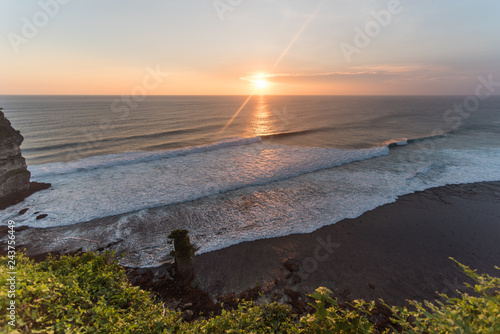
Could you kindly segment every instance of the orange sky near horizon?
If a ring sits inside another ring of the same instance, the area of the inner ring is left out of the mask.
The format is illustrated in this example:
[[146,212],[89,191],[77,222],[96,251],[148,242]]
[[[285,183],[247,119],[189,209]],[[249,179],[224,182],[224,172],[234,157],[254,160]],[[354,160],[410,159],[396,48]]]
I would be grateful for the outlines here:
[[[435,81],[415,80],[409,82],[403,78],[396,78],[384,80],[383,84],[376,78],[378,74],[368,75],[362,80],[355,78],[364,74],[342,75],[334,79],[327,78],[323,80],[307,77],[289,77],[267,78],[263,80],[267,83],[265,87],[258,87],[255,82],[242,77],[234,78],[223,76],[185,72],[181,73],[170,72],[162,77],[160,81],[155,81],[148,70],[154,68],[148,67],[141,70],[136,68],[126,69],[114,69],[98,70],[52,71],[45,76],[41,75],[34,76],[12,73],[6,87],[1,87],[1,95],[140,95],[144,93],[148,95],[247,95],[254,91],[258,94],[271,95],[411,95],[453,95],[458,93],[452,89],[446,90],[441,86],[456,87],[456,82],[453,77],[446,80]],[[150,81],[151,90],[144,84],[144,80]],[[391,76],[390,72],[386,72],[382,75]],[[3,78],[9,77],[5,72]]]

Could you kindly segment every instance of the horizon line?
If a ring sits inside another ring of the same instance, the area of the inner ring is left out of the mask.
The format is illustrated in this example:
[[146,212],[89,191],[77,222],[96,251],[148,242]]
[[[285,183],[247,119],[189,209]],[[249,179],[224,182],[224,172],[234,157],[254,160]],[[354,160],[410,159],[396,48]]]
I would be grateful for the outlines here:
[[[253,96],[466,96],[471,94],[462,94],[459,93],[455,94],[256,94]],[[0,94],[0,97],[7,96],[136,96],[131,94]],[[217,97],[226,96],[248,96],[248,94],[149,94],[144,97],[156,97],[179,96],[219,96]],[[490,96],[500,96],[500,94],[493,94]]]

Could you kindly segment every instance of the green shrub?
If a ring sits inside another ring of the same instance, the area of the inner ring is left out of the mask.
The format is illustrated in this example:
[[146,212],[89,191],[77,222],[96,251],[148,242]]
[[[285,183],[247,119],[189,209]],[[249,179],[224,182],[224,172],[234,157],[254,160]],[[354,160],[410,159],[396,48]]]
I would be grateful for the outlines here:
[[293,316],[289,307],[275,303],[256,306],[251,302],[245,301],[241,301],[236,310],[223,310],[221,315],[205,320],[185,324],[181,331],[183,333],[299,333],[299,329],[294,320],[296,316]]
[[[162,305],[153,302],[148,293],[130,285],[122,268],[112,258],[111,254],[97,255],[93,253],[86,253],[79,256],[63,256],[58,259],[51,258],[39,263],[34,263],[19,252],[16,257],[17,286],[16,297],[16,327],[20,332],[37,333],[160,333],[168,328],[175,328],[175,324],[180,322],[178,314],[163,309]],[[0,286],[6,286],[8,275],[6,270],[8,258],[2,257],[0,261]],[[11,327],[3,315],[0,319],[0,330],[6,333]],[[10,301],[5,293],[0,298],[0,309],[6,309]]]
[[[436,303],[424,302],[423,304],[415,301],[410,302],[417,310],[409,311],[407,307],[402,308],[398,307],[392,307],[395,314],[395,319],[402,327],[405,333],[483,333],[500,334],[500,278],[496,277],[492,277],[486,274],[479,275],[468,267],[452,259],[460,266],[461,270],[476,282],[475,286],[465,283],[468,287],[473,289],[480,297],[471,296],[466,293],[459,292],[460,298],[450,298],[444,294],[439,294],[446,299],[445,303],[438,301]],[[499,271],[500,268],[494,267]]]
[[[415,301],[409,301],[414,309],[410,310],[406,307],[389,306],[382,304],[392,312],[392,322],[388,322],[384,332],[423,333],[469,333],[473,334],[482,333],[500,334],[500,278],[492,277],[486,274],[481,275],[452,259],[460,266],[461,270],[477,283],[473,286],[465,284],[474,290],[479,296],[471,296],[466,293],[459,292],[460,298],[450,298],[444,294],[439,294],[446,299],[445,303],[439,301],[432,303],[427,301],[423,303]],[[374,302],[366,302],[362,300],[356,300],[350,303],[340,306],[337,300],[330,297],[331,291],[325,288],[319,288],[310,296],[315,299],[315,313],[302,318],[303,328],[306,333],[373,333],[376,327],[369,319],[376,307]]]
[[194,248],[190,241],[187,230],[183,229],[178,229],[171,232],[166,238],[173,239],[174,246],[174,250],[170,254],[180,260],[185,261],[191,261],[194,255]]
[[[315,312],[298,319],[289,307],[275,303],[256,306],[253,302],[240,301],[236,310],[224,310],[221,315],[189,322],[183,322],[179,313],[165,309],[160,303],[154,301],[148,293],[130,285],[124,272],[110,252],[100,255],[90,253],[74,256],[63,256],[57,259],[50,257],[41,263],[34,263],[19,252],[16,257],[16,329],[11,328],[3,311],[0,320],[0,332],[25,333],[375,333],[379,332],[390,333],[401,331],[405,333],[500,333],[500,279],[485,275],[480,275],[466,266],[459,264],[462,270],[477,283],[472,287],[477,293],[478,297],[460,293],[460,298],[449,298],[445,295],[446,302],[428,303],[411,302],[412,308],[383,306],[392,314],[390,320],[382,327],[372,324],[373,312],[379,305],[361,300],[341,304],[331,296],[331,291],[325,288],[319,288],[311,295]],[[7,268],[8,257],[0,257],[0,285],[6,288],[9,276]],[[6,310],[11,299],[7,297],[7,293],[1,293],[0,298],[0,309]]]
[[[310,297],[314,298],[316,303],[313,308],[317,309],[315,313],[302,318],[302,322],[305,328],[307,333],[372,333],[374,326],[367,318],[375,308],[375,302],[368,303],[361,300],[356,300],[346,305],[348,307],[341,307],[336,299],[329,297],[333,293],[328,289],[320,286]],[[327,308],[328,303],[331,306]]]

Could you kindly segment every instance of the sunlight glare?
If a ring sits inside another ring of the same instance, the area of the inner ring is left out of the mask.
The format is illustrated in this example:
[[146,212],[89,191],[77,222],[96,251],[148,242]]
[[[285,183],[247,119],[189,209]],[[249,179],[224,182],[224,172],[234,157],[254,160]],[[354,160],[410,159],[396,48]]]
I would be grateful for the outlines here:
[[254,82],[254,83],[257,88],[263,88],[267,87],[268,84],[267,81],[263,80],[264,79],[260,79]]

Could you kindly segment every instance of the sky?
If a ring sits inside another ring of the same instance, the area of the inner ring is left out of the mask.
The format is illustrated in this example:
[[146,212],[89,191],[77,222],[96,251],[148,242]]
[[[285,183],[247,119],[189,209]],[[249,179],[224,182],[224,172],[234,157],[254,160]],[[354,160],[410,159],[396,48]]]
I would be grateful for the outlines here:
[[493,81],[500,81],[500,0],[388,0],[146,0],[0,0],[0,94],[112,95],[223,95],[269,94],[300,95],[472,95],[480,77],[492,76]]

